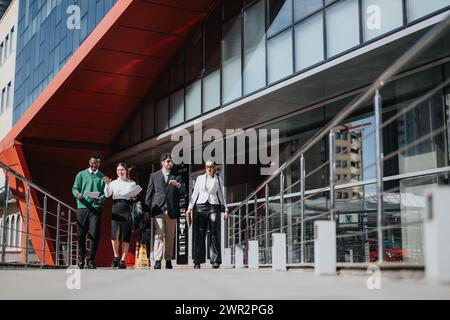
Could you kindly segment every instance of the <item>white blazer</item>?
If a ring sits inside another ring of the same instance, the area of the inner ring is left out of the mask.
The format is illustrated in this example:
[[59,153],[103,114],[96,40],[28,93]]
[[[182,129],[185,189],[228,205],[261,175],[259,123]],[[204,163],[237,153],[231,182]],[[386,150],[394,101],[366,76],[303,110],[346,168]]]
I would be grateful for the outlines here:
[[[211,204],[223,204],[225,207],[226,212],[227,208],[226,202],[224,198],[224,187],[223,180],[217,174],[214,179],[214,184],[212,188],[208,189],[206,185],[207,174],[203,174],[205,175],[198,176],[196,180],[193,193],[188,208],[191,209],[193,208],[195,204],[203,204],[207,202],[207,201]],[[220,191],[219,184],[221,188]]]

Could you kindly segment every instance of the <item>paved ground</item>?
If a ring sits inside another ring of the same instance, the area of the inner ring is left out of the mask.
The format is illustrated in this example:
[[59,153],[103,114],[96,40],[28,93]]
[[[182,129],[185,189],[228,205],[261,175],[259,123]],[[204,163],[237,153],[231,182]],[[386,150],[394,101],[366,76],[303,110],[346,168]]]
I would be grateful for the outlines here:
[[[422,274],[412,273],[389,273],[381,271],[381,290],[369,290],[366,285],[368,276],[364,273],[346,273],[336,276],[315,276],[311,271],[299,270],[292,270],[285,272],[273,272],[268,268],[260,271],[224,269],[214,270],[210,269],[192,270],[181,269],[173,270],[110,270],[106,269],[90,270],[82,270],[78,281],[75,274],[67,274],[68,270],[30,270],[0,270],[0,299],[166,299],[170,300],[239,299],[432,299],[450,299],[450,285],[433,285],[426,282]],[[73,287],[80,283],[80,289],[68,289],[67,283]]]

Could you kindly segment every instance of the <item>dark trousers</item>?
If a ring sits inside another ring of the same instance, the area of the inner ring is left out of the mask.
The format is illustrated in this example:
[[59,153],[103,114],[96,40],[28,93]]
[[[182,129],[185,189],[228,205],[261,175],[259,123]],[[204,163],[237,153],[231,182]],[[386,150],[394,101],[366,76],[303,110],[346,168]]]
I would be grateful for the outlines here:
[[79,249],[79,260],[84,261],[86,254],[86,236],[88,235],[90,239],[90,249],[89,260],[94,262],[98,245],[99,238],[100,224],[100,210],[79,208],[77,210],[77,237]]
[[221,232],[221,220],[220,205],[212,205],[207,202],[204,204],[196,204],[196,214],[194,224],[195,229],[194,250],[194,264],[200,264],[206,262],[206,252],[205,243],[208,226],[209,226],[211,235],[210,256],[210,260],[212,264],[216,263],[221,265],[221,242],[220,238]]

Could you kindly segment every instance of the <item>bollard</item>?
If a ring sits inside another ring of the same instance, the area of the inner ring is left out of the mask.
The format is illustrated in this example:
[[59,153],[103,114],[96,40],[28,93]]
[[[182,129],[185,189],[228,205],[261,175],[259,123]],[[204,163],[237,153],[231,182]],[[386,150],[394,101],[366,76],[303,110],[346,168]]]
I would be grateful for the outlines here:
[[259,248],[258,241],[254,240],[248,242],[248,268],[250,269],[257,270],[259,267]]
[[275,233],[273,234],[272,235],[272,267],[273,271],[286,271],[287,269],[286,258],[287,258],[286,251],[286,234],[282,233]]
[[224,250],[223,263],[224,267],[231,267],[232,265],[232,259],[231,248],[225,248]]
[[314,243],[314,255],[315,275],[336,274],[336,225],[335,221],[315,221],[314,226],[314,234],[315,238]]
[[426,213],[424,227],[425,274],[427,280],[434,282],[445,283],[450,283],[450,251],[448,247],[450,240],[450,217],[448,208],[450,207],[450,187],[439,187],[430,189],[426,193]]
[[236,245],[235,248],[235,269],[243,269],[244,267],[244,260],[243,249],[242,245]]

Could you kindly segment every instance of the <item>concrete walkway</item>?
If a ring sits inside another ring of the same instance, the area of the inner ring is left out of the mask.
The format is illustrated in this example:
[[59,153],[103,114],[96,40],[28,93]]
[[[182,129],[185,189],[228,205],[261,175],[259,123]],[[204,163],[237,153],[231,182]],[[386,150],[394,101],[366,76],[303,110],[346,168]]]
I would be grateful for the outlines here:
[[[0,299],[150,299],[185,300],[226,299],[384,299],[450,299],[450,285],[432,285],[423,280],[423,274],[395,272],[389,274],[382,271],[380,280],[381,290],[368,290],[367,285],[368,275],[362,272],[318,277],[313,274],[311,270],[292,270],[285,272],[273,272],[269,269],[263,269],[258,271],[225,269],[214,270],[210,269],[192,270],[183,269],[165,270],[115,270],[103,269],[78,271],[80,276],[76,272],[70,275],[67,270],[0,270]],[[79,285],[81,289],[73,289]]]

